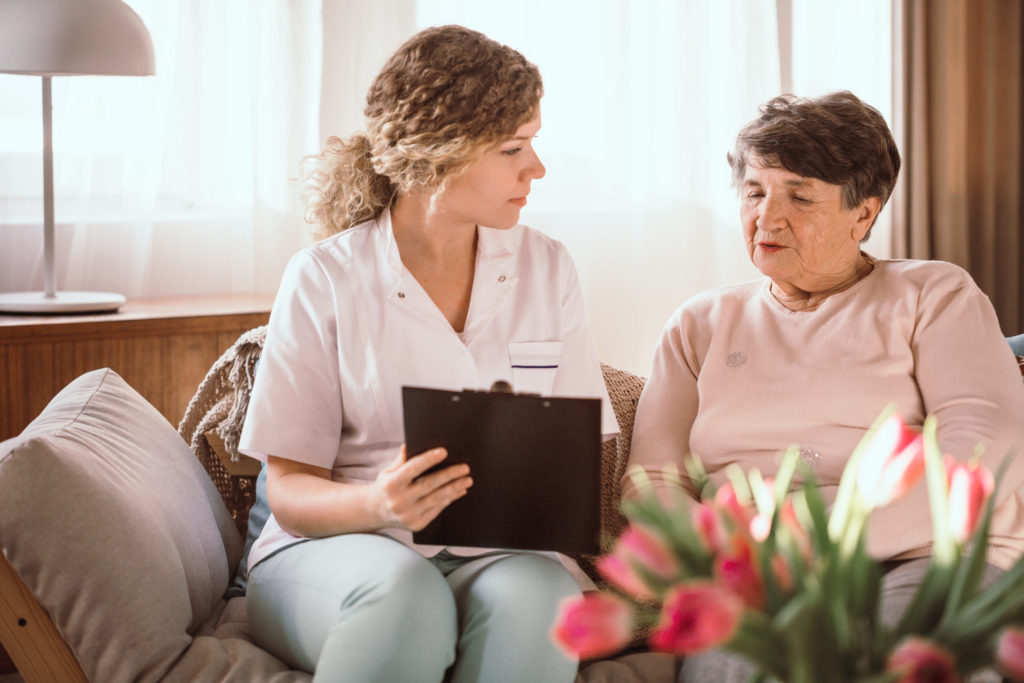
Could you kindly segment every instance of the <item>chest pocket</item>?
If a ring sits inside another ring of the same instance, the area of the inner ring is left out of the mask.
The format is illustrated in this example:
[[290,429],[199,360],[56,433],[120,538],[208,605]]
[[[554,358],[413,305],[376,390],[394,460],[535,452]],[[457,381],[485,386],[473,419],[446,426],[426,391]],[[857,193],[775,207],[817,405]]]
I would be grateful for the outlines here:
[[509,347],[513,390],[518,393],[532,393],[550,396],[559,363],[563,341],[527,341],[525,342],[510,342]]

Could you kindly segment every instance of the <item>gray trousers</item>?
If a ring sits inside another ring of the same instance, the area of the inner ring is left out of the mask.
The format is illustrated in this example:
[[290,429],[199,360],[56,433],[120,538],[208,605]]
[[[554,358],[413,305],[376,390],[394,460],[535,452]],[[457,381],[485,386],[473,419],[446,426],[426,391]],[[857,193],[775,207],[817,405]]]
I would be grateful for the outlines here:
[[468,558],[442,553],[430,560],[392,538],[371,534],[348,534],[296,543],[258,563],[250,573],[246,601],[251,634],[259,645],[296,668],[314,673],[314,681],[453,683],[574,682],[578,662],[556,649],[549,635],[560,600],[581,592],[568,571],[552,558],[529,552],[503,552]]
[[[685,658],[678,683],[745,683],[756,671],[747,660],[727,652],[713,651]],[[925,558],[900,563],[884,575],[881,590],[880,616],[883,624],[894,625],[903,613],[924,576],[929,560]],[[992,671],[983,671],[969,677],[969,683],[998,683],[1002,678]],[[982,579],[983,586],[990,583],[1003,571],[989,564]]]

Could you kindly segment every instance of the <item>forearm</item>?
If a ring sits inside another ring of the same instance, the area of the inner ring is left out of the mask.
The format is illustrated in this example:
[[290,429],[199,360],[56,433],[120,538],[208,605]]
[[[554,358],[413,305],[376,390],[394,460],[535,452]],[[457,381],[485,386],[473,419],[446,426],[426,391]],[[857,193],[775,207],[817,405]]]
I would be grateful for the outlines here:
[[966,286],[946,300],[941,316],[933,316],[917,327],[914,349],[916,360],[916,378],[926,413],[935,417],[938,424],[938,440],[943,451],[964,462],[979,452],[986,467],[995,472],[1008,453],[1017,457],[1000,484],[1000,499],[1024,486],[1024,462],[1020,458],[1024,437],[1019,416],[1024,412],[1024,391],[1018,369],[989,302],[974,286]]
[[279,525],[291,534],[304,537],[321,537],[339,534],[375,531],[386,526],[380,509],[379,498],[371,484],[336,482],[331,480],[329,471],[314,467],[290,463],[282,467],[282,460],[271,456],[268,472],[268,499],[273,513]]
[[687,363],[682,336],[677,328],[670,327],[664,335],[655,355],[652,371],[638,402],[633,428],[627,473],[622,482],[623,495],[629,498],[651,488],[658,490],[685,488],[690,495],[694,494],[685,475],[685,460],[691,452],[689,441],[691,429],[698,411],[699,396],[696,376]]
[[319,537],[348,533],[367,532],[385,528],[400,528],[416,531],[422,529],[453,501],[463,496],[472,484],[468,466],[464,463],[447,466],[432,472],[427,472],[447,458],[446,448],[435,448],[408,459],[403,445],[395,461],[379,472],[373,483],[360,484],[333,482],[330,470],[272,456],[268,460],[268,501],[280,527],[296,536]]

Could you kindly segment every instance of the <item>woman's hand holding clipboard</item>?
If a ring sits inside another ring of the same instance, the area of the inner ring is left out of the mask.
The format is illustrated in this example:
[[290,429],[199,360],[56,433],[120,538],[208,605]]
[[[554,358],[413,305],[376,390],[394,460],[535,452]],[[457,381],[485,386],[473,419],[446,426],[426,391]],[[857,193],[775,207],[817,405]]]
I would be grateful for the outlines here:
[[[415,543],[436,545],[559,551],[569,553],[595,553],[599,551],[600,492],[601,402],[598,398],[546,397],[502,391],[453,391],[403,386],[403,405],[406,447],[412,453],[426,452],[441,446],[448,451],[447,466],[467,463],[472,474],[473,488],[439,512],[435,519],[414,534]],[[422,471],[432,477],[429,466]]]

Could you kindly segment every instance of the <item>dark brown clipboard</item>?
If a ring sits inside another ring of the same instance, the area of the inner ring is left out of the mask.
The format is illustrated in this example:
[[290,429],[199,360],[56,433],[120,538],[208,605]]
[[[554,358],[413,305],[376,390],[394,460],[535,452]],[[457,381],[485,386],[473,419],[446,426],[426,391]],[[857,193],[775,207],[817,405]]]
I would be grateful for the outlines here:
[[593,398],[542,397],[537,395],[479,391],[452,391],[406,386],[402,388],[406,451],[412,455],[443,445],[449,454],[443,465],[467,462],[474,483],[465,496],[452,503],[425,528],[412,537],[417,544],[557,551],[568,553],[599,553],[600,503],[601,399]]

